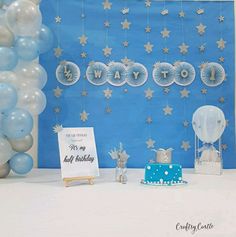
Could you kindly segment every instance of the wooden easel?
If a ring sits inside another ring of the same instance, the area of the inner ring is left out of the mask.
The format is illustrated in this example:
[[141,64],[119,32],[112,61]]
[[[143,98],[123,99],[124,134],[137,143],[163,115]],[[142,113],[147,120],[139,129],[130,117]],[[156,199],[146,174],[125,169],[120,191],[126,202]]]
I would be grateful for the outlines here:
[[69,187],[69,184],[74,181],[88,180],[88,183],[91,185],[95,184],[94,183],[94,178],[96,177],[92,176],[82,176],[84,177],[79,177],[67,178],[63,178],[63,180],[65,187]]

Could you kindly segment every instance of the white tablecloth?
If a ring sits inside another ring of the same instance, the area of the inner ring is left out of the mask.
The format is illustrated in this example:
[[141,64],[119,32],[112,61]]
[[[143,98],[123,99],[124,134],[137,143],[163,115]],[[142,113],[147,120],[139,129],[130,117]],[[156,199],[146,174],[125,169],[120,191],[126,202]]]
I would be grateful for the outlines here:
[[[140,181],[143,177],[144,172],[140,169],[134,169],[128,170],[128,184],[122,184],[114,182],[114,169],[101,170],[101,174],[93,186],[85,184],[65,188],[61,180],[59,170],[41,170],[35,169],[26,177],[18,177],[12,175],[6,179],[0,180],[0,237],[7,237],[123,237],[173,237],[177,236],[236,237],[236,170],[225,170],[222,176],[199,175],[193,174],[193,170],[184,170],[183,180],[188,181],[188,185],[175,187],[152,187],[140,185]],[[201,230],[192,235],[191,231],[176,230],[177,223],[196,225],[200,222],[204,224],[212,223],[214,227],[209,230]]]

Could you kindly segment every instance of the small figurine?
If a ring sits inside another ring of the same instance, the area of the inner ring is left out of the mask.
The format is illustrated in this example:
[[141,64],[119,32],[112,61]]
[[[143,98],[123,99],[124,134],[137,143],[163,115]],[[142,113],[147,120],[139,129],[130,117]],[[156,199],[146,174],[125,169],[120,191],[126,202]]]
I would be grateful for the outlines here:
[[121,142],[118,150],[115,148],[109,152],[109,154],[113,160],[117,160],[116,173],[116,181],[122,183],[122,184],[126,184],[127,182],[127,161],[129,157],[129,156],[123,148],[123,146]]

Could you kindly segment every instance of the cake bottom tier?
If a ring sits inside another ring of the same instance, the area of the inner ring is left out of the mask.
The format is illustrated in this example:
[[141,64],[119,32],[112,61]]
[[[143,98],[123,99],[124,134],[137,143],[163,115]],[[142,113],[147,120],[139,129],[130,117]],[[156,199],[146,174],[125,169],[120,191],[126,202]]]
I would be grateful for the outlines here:
[[182,183],[182,166],[177,164],[169,164],[157,163],[153,163],[151,164],[147,164],[145,168],[145,177],[144,182],[147,183],[166,184],[175,184]]

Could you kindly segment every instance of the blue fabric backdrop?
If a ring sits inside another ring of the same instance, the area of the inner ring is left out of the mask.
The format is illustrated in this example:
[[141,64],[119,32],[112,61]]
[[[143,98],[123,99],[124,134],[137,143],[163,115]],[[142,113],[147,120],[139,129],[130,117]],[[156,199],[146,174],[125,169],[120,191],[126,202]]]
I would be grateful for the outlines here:
[[[236,168],[235,147],[234,106],[234,74],[235,70],[234,45],[234,21],[233,2],[183,2],[183,9],[186,14],[183,22],[185,43],[189,44],[189,52],[184,56],[180,55],[178,46],[183,42],[183,37],[181,21],[177,13],[182,9],[179,1],[153,2],[150,11],[150,24],[152,31],[149,35],[150,41],[154,46],[152,54],[147,54],[144,49],[144,45],[148,40],[144,29],[146,26],[147,12],[144,1],[132,0],[127,1],[130,11],[126,18],[132,23],[127,33],[121,28],[121,23],[126,17],[120,12],[124,5],[124,0],[109,0],[113,3],[111,11],[104,11],[101,0],[85,0],[85,32],[88,37],[88,44],[83,47],[79,44],[78,37],[82,35],[81,4],[79,0],[58,1],[58,8],[55,0],[44,0],[41,5],[44,23],[50,26],[57,36],[59,35],[60,46],[63,50],[62,56],[58,59],[53,55],[53,50],[41,57],[40,62],[47,69],[49,80],[44,90],[48,100],[46,111],[40,116],[39,125],[39,167],[55,168],[60,166],[57,140],[57,136],[53,131],[53,126],[58,123],[65,127],[94,126],[100,167],[113,167],[114,163],[109,157],[108,152],[121,141],[130,156],[128,167],[143,167],[148,160],[154,157],[154,153],[147,148],[146,141],[151,137],[155,142],[155,148],[174,148],[173,159],[185,167],[193,167],[194,155],[194,133],[191,126],[184,128],[182,122],[186,120],[191,121],[193,112],[200,106],[207,104],[216,105],[224,111],[228,124],[222,139],[227,148],[223,152],[224,168]],[[127,57],[146,66],[149,74],[148,80],[143,86],[135,88],[127,85],[116,87],[106,84],[102,86],[93,86],[87,81],[83,79],[89,61],[100,61],[106,63],[110,61],[119,61],[126,55],[122,43],[126,37],[130,44],[127,50]],[[183,87],[173,84],[168,94],[163,93],[163,89],[154,82],[152,78],[153,64],[158,61],[165,61],[172,63],[178,60],[188,61],[196,68],[196,80],[187,88],[190,92],[189,98],[180,98],[180,91]],[[199,66],[203,61],[216,62],[222,55],[225,59],[223,66],[227,74],[227,80],[218,87],[210,88],[201,83]],[[75,85],[68,87],[62,85],[56,80],[55,71],[58,64],[62,59],[77,63],[81,70],[81,79]],[[104,57],[102,49],[106,46],[104,22],[108,18],[111,24],[108,35],[108,44],[112,49],[112,55],[108,58]],[[197,34],[196,26],[200,23],[207,25],[206,32],[202,37]],[[165,116],[162,109],[168,104],[173,108],[173,116]],[[218,49],[216,42],[222,37],[226,42],[226,48],[222,51]],[[153,99],[146,100],[144,91],[149,88],[154,90]],[[164,27],[171,31],[169,39],[163,39],[160,33]],[[80,120],[80,113],[84,110],[89,113],[88,121],[84,123]],[[53,90],[58,86],[63,90],[62,95],[59,99],[54,96]],[[112,90],[112,96],[108,101],[104,96],[103,90],[108,88]],[[182,141],[189,141],[191,146],[190,150],[184,151],[181,147]],[[205,53],[200,53],[198,47],[202,43],[207,44]],[[169,12],[168,16],[163,16],[159,13],[165,5]],[[56,24],[54,18],[59,14],[62,19],[61,24]],[[201,7],[205,10],[204,15],[197,15],[196,10]],[[57,106],[61,106],[61,112],[56,116],[53,109]],[[161,49],[166,46],[170,49],[169,54],[163,54]],[[79,54],[84,51],[87,53],[87,58],[83,61]],[[220,14],[226,17],[223,23],[219,23],[218,18]],[[84,97],[80,94],[83,89],[88,90],[88,96]],[[105,109],[109,105],[113,111],[109,114],[105,114]],[[145,121],[148,116],[152,117],[153,122],[149,124]],[[201,93],[202,87],[207,89],[206,96]],[[224,103],[219,102],[220,97],[226,98]],[[57,41],[53,47],[57,48]],[[127,89],[126,94],[123,89]]]

